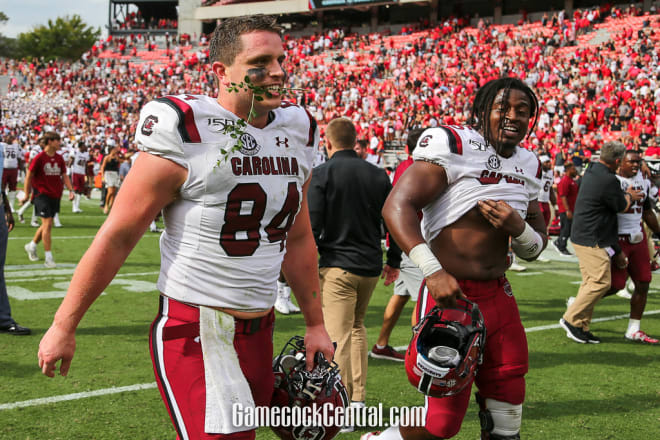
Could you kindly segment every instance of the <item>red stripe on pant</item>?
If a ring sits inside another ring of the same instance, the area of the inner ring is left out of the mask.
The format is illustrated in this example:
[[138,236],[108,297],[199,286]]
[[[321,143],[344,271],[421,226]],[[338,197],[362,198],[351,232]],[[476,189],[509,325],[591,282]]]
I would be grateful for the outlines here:
[[[220,439],[243,440],[255,440],[255,431],[251,430],[230,434],[210,434],[204,432],[206,400],[206,391],[203,358],[199,337],[199,309],[161,295],[159,313],[151,325],[150,338],[150,351],[157,383],[162,397],[177,432],[177,438],[181,440],[216,440]],[[266,406],[270,404],[274,383],[274,378],[271,367],[273,355],[272,339],[274,320],[273,311],[261,320],[236,320],[236,329],[234,344],[242,371],[248,381],[256,406]]]

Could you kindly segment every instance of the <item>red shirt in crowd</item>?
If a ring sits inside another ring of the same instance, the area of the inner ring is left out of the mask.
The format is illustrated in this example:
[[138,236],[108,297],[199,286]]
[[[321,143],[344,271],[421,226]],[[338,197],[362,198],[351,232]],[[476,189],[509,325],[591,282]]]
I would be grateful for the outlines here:
[[32,176],[31,185],[34,190],[40,194],[43,194],[49,197],[58,199],[61,198],[64,186],[62,177],[66,171],[66,165],[61,155],[56,153],[51,157],[44,151],[36,156],[32,161],[29,167]]
[[[578,190],[578,186],[574,179],[567,175],[564,175],[561,179],[557,187],[558,191],[558,209],[559,213],[563,213],[568,210],[573,212],[574,211]],[[568,209],[563,204],[562,196],[566,196],[568,203]]]

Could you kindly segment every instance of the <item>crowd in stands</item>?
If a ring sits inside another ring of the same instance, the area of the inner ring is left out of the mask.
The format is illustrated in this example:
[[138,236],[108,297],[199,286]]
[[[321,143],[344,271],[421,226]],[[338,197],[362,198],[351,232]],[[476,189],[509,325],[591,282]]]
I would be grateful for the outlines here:
[[135,12],[131,12],[121,20],[117,19],[113,20],[112,27],[113,30],[132,30],[155,29],[177,29],[178,23],[176,19],[169,19],[152,17],[147,20],[141,14],[139,10]]
[[[288,59],[286,66],[290,87],[304,90],[292,93],[291,98],[306,106],[322,126],[335,117],[346,116],[354,120],[360,138],[369,140],[371,148],[380,149],[388,142],[404,139],[409,128],[465,123],[473,91],[495,77],[517,75],[536,90],[540,105],[537,127],[523,146],[566,159],[578,154],[587,159],[607,140],[621,139],[627,146],[645,149],[653,157],[660,155],[660,62],[657,48],[660,37],[660,15],[644,13],[632,7],[626,10],[604,7],[598,9],[579,11],[567,18],[561,11],[534,23],[524,18],[518,25],[492,25],[481,19],[476,26],[469,26],[467,20],[451,19],[432,27],[427,22],[405,27],[395,34],[386,32],[358,35],[338,28],[303,38],[285,37]],[[207,65],[208,49],[204,35],[193,45],[186,39],[167,38],[157,43],[153,36],[132,36],[102,39],[76,63],[2,60],[0,74],[11,76],[0,129],[0,134],[14,134],[24,146],[34,145],[42,132],[55,129],[70,146],[82,141],[93,149],[116,145],[125,150],[130,148],[141,105],[158,96],[183,93],[216,95],[214,78]]]

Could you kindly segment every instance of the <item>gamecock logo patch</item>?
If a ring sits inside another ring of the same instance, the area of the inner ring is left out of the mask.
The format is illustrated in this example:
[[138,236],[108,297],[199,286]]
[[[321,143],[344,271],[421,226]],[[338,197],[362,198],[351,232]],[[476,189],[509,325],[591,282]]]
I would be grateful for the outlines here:
[[150,136],[153,132],[153,128],[154,126],[158,121],[158,117],[153,115],[148,115],[145,119],[143,124],[141,128],[141,133],[146,136]]

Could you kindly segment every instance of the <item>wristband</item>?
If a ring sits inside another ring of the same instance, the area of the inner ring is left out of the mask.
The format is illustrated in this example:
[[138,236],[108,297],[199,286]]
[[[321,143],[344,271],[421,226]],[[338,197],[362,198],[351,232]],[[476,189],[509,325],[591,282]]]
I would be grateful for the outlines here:
[[525,221],[525,227],[522,233],[518,237],[513,237],[511,246],[516,255],[524,259],[532,259],[539,255],[542,251],[543,241],[540,235]]
[[424,276],[427,277],[436,272],[443,269],[441,265],[426,243],[420,243],[410,250],[408,255],[411,261],[417,265],[421,270]]

